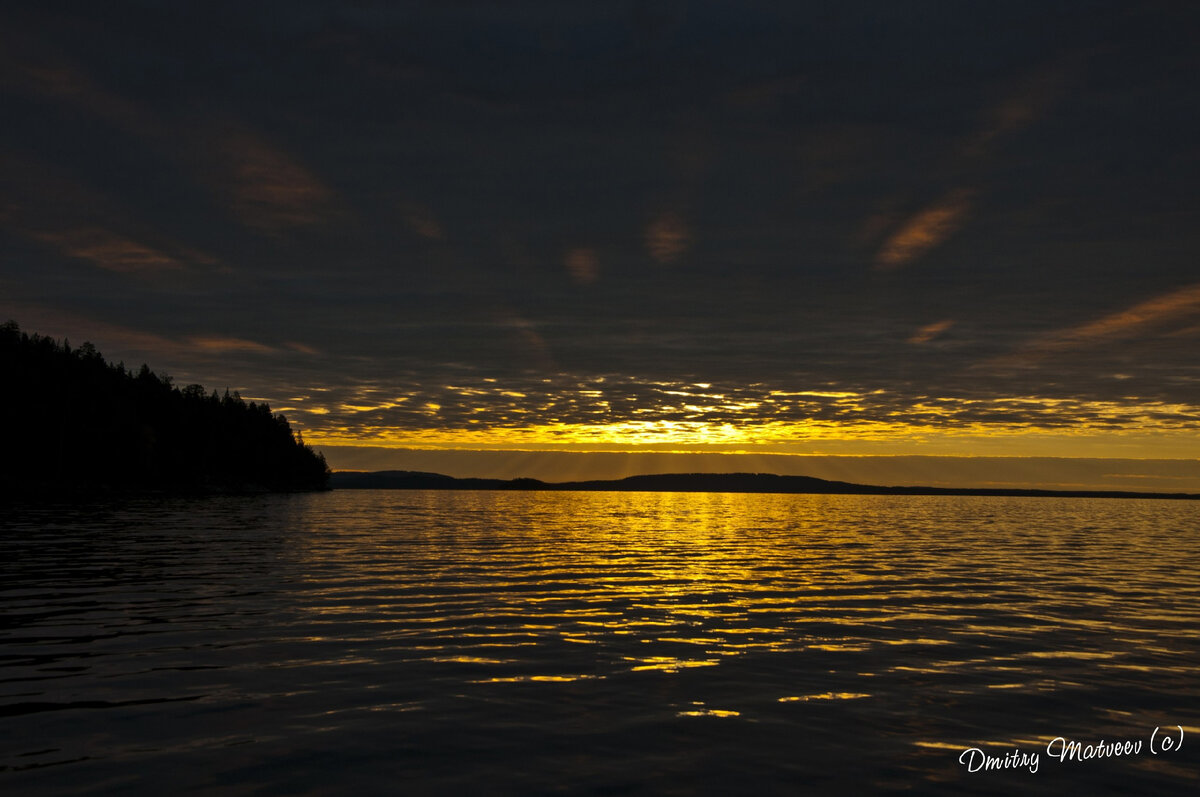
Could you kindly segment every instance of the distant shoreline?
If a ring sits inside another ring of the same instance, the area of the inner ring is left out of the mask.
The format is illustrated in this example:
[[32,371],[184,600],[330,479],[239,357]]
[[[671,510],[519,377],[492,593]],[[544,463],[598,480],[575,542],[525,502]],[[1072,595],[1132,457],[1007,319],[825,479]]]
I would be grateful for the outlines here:
[[403,489],[450,490],[553,491],[684,492],[799,494],[908,495],[1158,499],[1191,500],[1200,499],[1200,494],[1095,490],[1059,490],[1016,488],[953,488],[910,486],[878,486],[826,480],[812,477],[754,473],[687,473],[642,475],[613,480],[549,482],[528,478],[510,480],[454,477],[433,473],[394,470],[366,472],[341,471],[332,473],[330,485],[333,489]]

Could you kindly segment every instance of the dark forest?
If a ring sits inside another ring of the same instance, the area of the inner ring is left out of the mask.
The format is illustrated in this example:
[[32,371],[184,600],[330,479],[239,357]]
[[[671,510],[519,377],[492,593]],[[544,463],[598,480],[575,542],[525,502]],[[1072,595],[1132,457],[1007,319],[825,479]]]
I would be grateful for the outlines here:
[[240,492],[324,489],[330,474],[324,458],[295,434],[283,414],[274,414],[267,403],[246,402],[236,393],[209,393],[198,383],[178,388],[169,376],[158,376],[144,364],[136,374],[121,363],[111,364],[88,342],[73,350],[68,342],[22,332],[14,321],[0,326],[0,371],[5,377],[0,403],[5,453],[0,468],[6,492],[29,488],[72,490],[148,490]]

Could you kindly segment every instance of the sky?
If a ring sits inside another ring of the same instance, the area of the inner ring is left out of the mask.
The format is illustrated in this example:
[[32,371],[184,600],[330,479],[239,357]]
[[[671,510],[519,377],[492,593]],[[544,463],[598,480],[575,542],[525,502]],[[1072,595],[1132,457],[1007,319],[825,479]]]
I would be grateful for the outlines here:
[[0,17],[0,311],[27,331],[94,344],[110,359],[270,403],[338,468],[401,467],[473,475],[605,477],[667,468],[858,474],[905,482],[1136,484],[1197,490],[1200,419],[1200,91],[1200,8],[1189,2],[505,2],[147,2],[6,4]]

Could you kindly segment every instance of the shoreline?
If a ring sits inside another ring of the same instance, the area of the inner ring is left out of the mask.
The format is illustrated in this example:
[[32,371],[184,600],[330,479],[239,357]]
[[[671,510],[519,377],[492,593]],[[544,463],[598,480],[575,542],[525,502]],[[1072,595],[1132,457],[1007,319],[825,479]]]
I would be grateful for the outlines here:
[[365,472],[335,471],[330,478],[331,489],[382,489],[475,490],[573,492],[699,492],[732,493],[959,496],[1198,500],[1200,494],[1093,490],[1056,490],[1029,488],[970,488],[866,485],[817,479],[813,477],[742,473],[716,474],[661,474],[633,476],[622,479],[561,482],[547,482],[526,478],[508,480],[452,477],[441,474],[407,471],[381,471]]

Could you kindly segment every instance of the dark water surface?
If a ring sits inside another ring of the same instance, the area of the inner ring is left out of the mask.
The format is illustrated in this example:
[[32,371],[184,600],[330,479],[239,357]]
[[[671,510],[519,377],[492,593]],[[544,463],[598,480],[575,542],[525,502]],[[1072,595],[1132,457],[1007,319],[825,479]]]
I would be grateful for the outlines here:
[[[207,499],[154,499],[72,507],[5,507],[0,535],[0,794],[496,794],[1119,793],[1200,793],[1200,508],[1194,502],[1094,499],[604,493],[344,491],[327,494]],[[1085,742],[1141,741],[1134,755],[1062,762],[1047,755],[1046,744],[1056,737]],[[993,755],[1040,754],[1038,768],[968,772],[958,757],[972,746]],[[1160,727],[1184,743],[1179,750],[1150,752],[1150,736]]]

